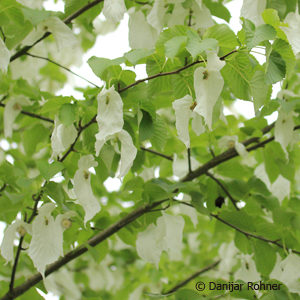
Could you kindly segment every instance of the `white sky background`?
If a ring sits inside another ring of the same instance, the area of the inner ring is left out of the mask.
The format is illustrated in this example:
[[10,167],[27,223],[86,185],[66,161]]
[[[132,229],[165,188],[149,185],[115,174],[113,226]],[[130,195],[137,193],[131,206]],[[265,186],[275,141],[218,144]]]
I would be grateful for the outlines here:
[[[79,67],[71,67],[72,71],[101,86],[101,81],[92,71],[86,61],[92,56],[95,56],[112,59],[123,56],[124,53],[130,50],[128,39],[128,15],[125,15],[117,30],[104,36],[98,36],[94,47],[84,54],[83,59],[83,64]],[[239,18],[243,0],[234,0],[225,5],[231,13],[232,17],[229,26],[236,32],[240,30],[241,26]],[[254,110],[252,102],[237,100],[230,112],[227,108],[225,114],[231,114],[235,112],[243,114],[246,118],[250,118],[254,117]],[[83,87],[87,85],[87,83],[79,78],[70,74],[71,82],[68,84],[60,91],[57,93],[67,96],[72,95],[78,99],[82,98],[82,94],[73,89],[74,86],[79,86]],[[63,1],[59,0],[55,4],[53,0],[46,0],[44,6],[47,10],[60,11],[64,11],[64,6]],[[106,182],[106,186],[109,191],[119,189],[120,183],[119,179],[110,179]],[[138,79],[140,78],[147,77],[144,66],[137,66],[135,69]],[[46,295],[42,293],[46,300],[55,300],[59,298],[50,294]],[[0,221],[0,240],[2,240],[5,224]],[[275,120],[278,115],[275,113],[267,118],[269,123]],[[261,64],[266,58],[261,55],[256,55],[254,54]],[[278,85],[274,87],[273,94],[276,94],[279,89]],[[215,18],[218,23],[227,23],[220,19]],[[59,63],[63,65],[63,61]]]

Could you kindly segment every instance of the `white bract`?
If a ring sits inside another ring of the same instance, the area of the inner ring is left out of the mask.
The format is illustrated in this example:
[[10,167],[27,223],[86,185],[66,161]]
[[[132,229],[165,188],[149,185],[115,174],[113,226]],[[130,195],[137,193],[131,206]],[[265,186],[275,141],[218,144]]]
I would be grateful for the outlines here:
[[78,162],[78,169],[75,174],[74,179],[74,191],[77,198],[76,203],[82,206],[85,212],[84,223],[85,223],[94,217],[100,210],[100,206],[99,202],[93,193],[91,186],[90,179],[90,175],[89,168],[95,167],[99,164],[93,159],[95,158],[91,155],[85,155],[80,158]]
[[169,255],[171,260],[181,260],[182,239],[182,235],[184,226],[184,220],[182,216],[173,216],[165,213],[157,219],[157,225],[150,224],[145,231],[139,233],[137,238],[136,243],[137,252],[142,259],[148,262],[154,263],[158,268],[158,265],[162,251],[166,251]]
[[114,89],[112,86],[109,90],[102,90],[98,97],[98,109],[97,120],[99,131],[96,135],[96,145],[95,143],[96,155],[98,156],[101,149],[106,141],[116,138],[121,142],[121,159],[119,168],[118,173],[118,177],[125,176],[131,167],[136,156],[137,150],[134,145],[131,137],[128,132],[122,129],[124,124],[123,115],[123,103],[121,98],[119,94]]
[[214,21],[212,18],[210,11],[202,2],[202,0],[195,0],[192,6],[193,15],[194,17],[192,23],[193,23],[193,27],[197,29],[206,29],[214,25]]
[[237,280],[242,280],[245,282],[255,282],[260,280],[261,279],[260,275],[257,270],[256,267],[254,260],[252,259],[252,255],[245,254],[241,254],[240,258],[241,262],[241,268],[237,270],[234,274],[234,279]]
[[14,241],[17,235],[18,232],[20,236],[24,236],[26,232],[30,232],[30,225],[21,220],[16,220],[16,221],[8,226],[5,231],[4,234],[0,250],[1,250],[1,254],[3,257],[7,262],[12,261],[13,261],[14,257],[13,246],[14,248]]
[[51,292],[58,296],[63,296],[67,300],[78,300],[82,299],[81,296],[82,295],[80,290],[77,284],[74,282],[73,275],[71,272],[67,271],[68,270],[64,268],[57,271],[56,270],[55,274],[52,274],[44,279],[44,285],[48,292]]
[[298,255],[293,253],[290,253],[286,258],[282,260],[281,256],[277,253],[277,258],[276,263],[272,271],[269,275],[270,279],[275,279],[285,284],[289,290],[291,292],[300,294],[300,284],[299,277],[294,274],[298,274],[300,266],[300,259]]
[[243,3],[243,5],[241,9],[241,17],[245,17],[243,18],[248,19],[251,21],[256,25],[254,26],[258,26],[264,23],[263,19],[262,18],[262,13],[264,10],[266,6],[266,0],[244,0]]
[[196,96],[196,100],[197,104],[194,111],[204,117],[204,119],[209,129],[212,130],[212,121],[213,109],[220,95],[223,88],[224,82],[223,78],[220,71],[226,63],[220,60],[216,52],[207,52],[207,68],[201,67],[197,68],[194,73],[194,87]]
[[290,193],[291,184],[290,181],[285,178],[281,175],[279,175],[277,179],[271,185],[271,183],[265,170],[265,167],[263,163],[256,168],[254,172],[255,176],[265,183],[265,184],[271,193],[276,197],[277,197],[280,203],[282,202],[284,198],[289,197]]
[[54,122],[54,129],[51,136],[51,140],[52,154],[51,159],[55,159],[61,155],[66,149],[68,149],[75,140],[77,136],[77,131],[74,125],[72,124],[68,126],[67,126],[60,122],[59,118],[56,115]]
[[192,127],[196,134],[199,135],[204,132],[205,129],[202,123],[202,117],[197,113],[193,112],[193,107],[194,101],[190,95],[187,95],[182,98],[175,100],[172,105],[175,111],[176,123],[176,127],[178,134],[180,140],[185,144],[187,148],[190,148],[189,124],[190,118],[193,118],[192,123]]
[[242,143],[238,142],[238,137],[236,136],[223,136],[218,142],[220,148],[223,149],[232,148],[234,147],[237,152],[240,156],[244,157],[248,155],[248,153],[245,146]]
[[41,23],[38,27],[42,26],[43,31],[48,31],[52,33],[55,39],[58,50],[59,51],[64,49],[65,48],[73,48],[78,42],[75,35],[74,34],[70,28],[61,20],[57,17],[52,16],[47,19]]
[[275,134],[275,141],[279,142],[281,144],[282,148],[285,152],[287,155],[287,146],[293,141],[294,131],[294,127],[295,125],[293,120],[294,112],[292,111],[287,113],[282,109],[281,108],[278,112],[278,118],[276,122],[275,123],[274,136]]
[[154,28],[155,28],[158,33],[160,33],[163,28],[164,24],[164,18],[166,11],[165,3],[164,0],[155,0],[152,8],[147,17],[147,22]]
[[73,215],[74,215],[74,212],[68,212],[63,215],[58,215],[55,220],[51,214],[55,208],[55,204],[51,203],[46,203],[38,210],[38,214],[32,223],[32,228],[31,230],[32,238],[29,246],[28,253],[32,260],[34,265],[44,278],[45,269],[47,265],[52,263],[56,261],[60,256],[63,256],[63,233],[66,228],[63,226],[64,222],[63,221]]
[[300,51],[300,16],[298,12],[298,9],[300,9],[300,7],[298,7],[297,11],[295,12],[290,12],[286,17],[284,21],[284,23],[288,23],[288,27],[284,27],[282,26],[281,28],[285,33],[288,39],[289,43],[290,43],[295,54],[299,53]]
[[117,23],[123,18],[124,14],[126,11],[126,7],[124,1],[125,0],[105,0],[104,2],[103,13],[106,18],[106,19],[111,20],[116,23]]
[[7,68],[10,61],[10,53],[2,39],[0,37],[0,70],[3,72],[7,72]]
[[12,135],[13,129],[13,125],[15,120],[22,110],[22,106],[27,106],[32,105],[32,104],[29,99],[21,95],[19,96],[15,96],[14,98],[10,98],[8,102],[6,103],[4,111],[4,133],[5,137],[11,137]]
[[150,25],[147,23],[146,18],[142,12],[141,11],[137,11],[130,14],[128,28],[129,26],[129,44],[132,49],[138,49],[142,48],[146,49],[150,49],[154,48],[158,35],[157,31]]

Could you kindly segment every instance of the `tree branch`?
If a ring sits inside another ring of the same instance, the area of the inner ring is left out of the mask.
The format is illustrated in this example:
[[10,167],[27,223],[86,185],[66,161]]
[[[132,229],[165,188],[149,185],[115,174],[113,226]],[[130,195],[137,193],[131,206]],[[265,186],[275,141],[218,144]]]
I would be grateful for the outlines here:
[[[64,23],[67,24],[71,23],[72,19],[73,20],[91,8],[105,0],[94,0],[81,8],[63,20]],[[52,34],[50,32],[46,32],[44,35],[32,44],[27,46],[22,47],[19,51],[18,51],[10,58],[10,62],[11,62],[24,55],[33,47],[40,42]]]
[[74,72],[70,69],[50,59],[49,58],[36,55],[26,52],[25,54],[31,57],[36,58],[47,61],[65,70],[87,82],[92,85],[96,87],[96,88],[100,88],[99,86],[92,82],[80,75]]
[[62,158],[58,159],[58,161],[63,162],[72,151],[74,151],[74,147],[82,132],[91,125],[96,122],[96,116],[98,115],[95,115],[86,125],[82,126],[80,124],[78,131],[77,130],[77,135],[74,141],[71,145],[67,151],[63,156]]
[[141,146],[140,149],[142,150],[153,154],[164,158],[168,160],[173,161],[173,158],[170,156],[168,156],[166,155],[151,149],[147,148]]
[[194,273],[190,276],[165,292],[162,293],[162,295],[166,296],[171,294],[175,292],[181,288],[186,285],[191,281],[200,275],[214,268],[219,264],[221,260],[219,260],[209,265]]
[[[186,65],[176,70],[171,71],[162,73],[155,74],[151,76],[138,80],[131,84],[119,90],[119,93],[121,93],[132,87],[133,87],[143,82],[151,80],[157,78],[171,75],[178,74],[183,71],[197,64],[199,64],[205,62],[205,60],[199,60],[192,63]],[[221,59],[219,60],[225,60],[225,58],[233,54],[234,53],[238,52],[238,50],[234,50],[219,58]]]
[[286,249],[291,251],[296,254],[300,254],[300,251],[288,248],[284,246],[276,240],[271,240],[266,238],[262,236],[256,235],[249,232],[247,232],[239,228],[232,224],[221,218],[217,215],[213,214],[210,214],[211,216],[224,224],[232,228],[246,236],[247,238],[251,237],[265,242],[273,244],[283,249]]
[[[117,232],[124,227],[131,223],[144,214],[156,207],[169,200],[170,199],[165,199],[160,201],[145,205],[138,208],[133,211],[126,216],[121,219],[96,235],[87,241],[90,246],[94,247],[105,240],[112,235]],[[49,275],[64,265],[78,257],[89,250],[85,245],[82,245],[69,252],[64,256],[58,260],[54,263],[48,266],[45,272],[45,276]],[[36,274],[27,279],[24,283],[13,289],[2,297],[0,300],[10,300],[15,298],[21,295],[42,280],[42,277],[40,273],[36,273]]]
[[[203,175],[210,169],[216,166],[237,156],[238,156],[238,154],[234,148],[231,148],[217,156],[212,159],[191,173],[187,174],[181,181],[183,182],[190,181],[198,177]],[[248,153],[258,148],[263,147],[274,140],[274,136],[271,137],[252,146],[248,148],[247,149]],[[254,142],[255,142],[259,141],[260,137],[254,137],[249,139],[248,139],[243,142],[242,143],[246,146]],[[272,129],[271,125],[269,125],[267,130],[269,130],[264,133],[266,133]],[[294,126],[294,130],[300,129],[300,125],[299,125],[295,127]],[[263,129],[262,132],[264,132]]]
[[[20,113],[24,115],[30,116],[30,117],[38,119],[54,124],[54,120],[51,119],[37,114],[22,110],[21,111]],[[5,107],[6,105],[0,102],[0,107]]]
[[214,175],[207,171],[206,174],[209,177],[217,183],[222,189],[228,197],[232,203],[235,208],[235,209],[239,211],[240,210],[237,206],[236,204],[238,201],[233,198],[227,189],[222,183],[219,179],[217,179]]

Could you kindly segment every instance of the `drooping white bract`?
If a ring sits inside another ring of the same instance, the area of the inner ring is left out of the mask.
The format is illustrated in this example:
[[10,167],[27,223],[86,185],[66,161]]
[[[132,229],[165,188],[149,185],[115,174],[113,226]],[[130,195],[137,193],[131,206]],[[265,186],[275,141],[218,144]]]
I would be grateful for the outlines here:
[[115,90],[112,86],[109,90],[102,90],[98,97],[98,110],[97,119],[99,131],[96,135],[96,141],[95,148],[97,157],[101,149],[106,141],[115,138],[119,139],[121,143],[121,159],[118,173],[118,177],[122,177],[128,172],[132,165],[135,157],[136,157],[137,151],[128,132],[122,129],[124,123],[123,118],[123,103],[121,98],[119,94]]
[[124,14],[126,11],[126,7],[124,1],[125,0],[104,0],[104,2],[103,13],[106,19],[111,20],[116,23],[118,23],[123,18]]
[[225,149],[234,147],[237,152],[240,156],[245,157],[249,154],[248,153],[245,146],[241,143],[238,142],[238,137],[236,136],[223,136],[218,142],[219,146],[221,149]]
[[143,259],[148,262],[154,263],[158,268],[158,265],[162,251],[166,251],[170,256],[170,260],[180,260],[181,256],[182,242],[182,234],[184,226],[184,220],[182,216],[173,216],[168,214],[165,214],[157,219],[157,225],[150,224],[145,231],[139,233],[136,242],[136,246],[138,255]]
[[256,27],[260,25],[265,23],[264,22],[262,18],[262,13],[266,7],[266,0],[244,0],[243,3],[243,5],[241,9],[241,13],[240,15],[246,19],[248,19],[254,23]]
[[162,29],[163,29],[164,23],[164,17],[167,9],[166,9],[164,0],[155,0],[152,8],[147,17],[147,21],[152,27],[156,29],[159,34]]
[[278,113],[278,118],[276,122],[275,123],[274,136],[275,134],[275,141],[279,142],[281,144],[282,148],[285,152],[287,155],[287,146],[293,141],[294,129],[295,124],[294,123],[293,118],[294,112],[292,111],[287,113],[282,109],[280,109]]
[[288,39],[289,43],[290,43],[295,54],[298,54],[300,51],[300,16],[298,11],[300,8],[299,6],[296,12],[290,12],[286,17],[284,21],[284,23],[288,23],[288,27],[281,27],[281,28],[285,33]]
[[44,278],[44,273],[47,265],[52,263],[57,260],[61,256],[63,256],[63,231],[67,228],[63,224],[63,220],[68,218],[72,215],[74,215],[74,212],[68,212],[62,215],[58,215],[55,220],[51,214],[55,208],[55,204],[51,203],[46,203],[38,210],[38,214],[32,223],[32,228],[31,230],[32,238],[29,246],[28,253],[32,260],[34,265]]
[[269,276],[270,279],[275,279],[285,284],[289,290],[291,292],[300,294],[300,285],[299,278],[298,276],[294,276],[294,274],[298,274],[300,266],[300,260],[299,255],[292,253],[289,254],[286,258],[282,260],[281,256],[277,253],[277,259],[274,267],[272,271]]
[[114,87],[111,87],[109,90],[103,89],[98,96],[98,106],[97,117],[96,119],[99,127],[99,131],[96,135],[96,155],[98,155],[101,148],[106,141],[107,137],[121,131],[123,127],[124,123],[123,116],[123,103],[119,93],[115,91]]
[[193,4],[191,8],[192,8],[194,17],[192,22],[193,27],[198,30],[199,29],[206,29],[214,25],[214,21],[212,18],[210,11],[202,2],[202,0],[195,0]]
[[150,49],[154,48],[158,35],[157,31],[150,25],[147,23],[146,18],[142,12],[141,11],[137,11],[137,12],[130,13],[129,20],[129,44],[132,49]]
[[218,266],[218,271],[216,271],[216,276],[219,277],[229,280],[231,269],[236,265],[237,259],[238,250],[235,246],[234,242],[232,240],[232,242],[228,244],[223,242],[219,249],[218,253],[220,258],[221,258],[221,261]]
[[234,279],[237,280],[242,280],[245,282],[255,282],[260,280],[262,278],[261,277],[256,268],[255,262],[254,261],[252,257],[252,255],[245,254],[241,254],[240,258],[241,260],[241,268],[237,270],[234,274]]
[[192,107],[194,102],[190,95],[187,95],[182,98],[175,100],[172,105],[175,111],[176,123],[176,127],[178,134],[179,138],[186,146],[188,148],[190,147],[189,124],[189,120],[191,117],[193,118],[192,123],[192,127],[196,134],[199,135],[204,132],[205,129],[202,123],[202,118],[199,114],[194,112]]
[[85,223],[94,217],[100,210],[100,206],[99,202],[93,193],[90,182],[90,177],[89,168],[97,166],[99,164],[93,159],[95,158],[91,155],[86,155],[81,157],[78,162],[78,169],[75,174],[74,179],[74,191],[77,198],[76,203],[81,205],[85,212],[84,223]]
[[54,129],[51,136],[51,140],[52,154],[51,159],[55,159],[61,155],[64,151],[70,147],[70,146],[75,140],[77,136],[77,131],[74,125],[72,124],[67,126],[60,122],[59,118],[56,115],[54,122]]
[[7,72],[7,68],[10,61],[10,53],[2,39],[0,37],[0,70],[3,72]]
[[52,33],[55,39],[58,50],[59,51],[64,49],[65,48],[71,48],[75,46],[78,42],[75,35],[74,34],[70,28],[61,20],[57,17],[52,16],[47,19],[41,23],[38,27],[42,26],[43,30],[48,31]]
[[26,232],[30,232],[30,225],[21,220],[16,220],[16,221],[8,226],[5,231],[4,234],[0,249],[1,250],[1,254],[3,257],[7,262],[12,261],[13,261],[14,257],[13,246],[14,248],[14,241],[16,237],[17,232],[20,236],[24,236]]
[[223,88],[224,82],[223,78],[220,71],[226,63],[220,60],[216,52],[207,52],[207,68],[201,67],[197,68],[194,73],[194,87],[196,96],[196,100],[197,104],[194,111],[204,117],[205,122],[210,130],[212,129],[212,121],[213,109],[220,95]]
[[8,102],[6,104],[4,111],[4,133],[5,137],[11,137],[12,135],[13,129],[13,125],[15,120],[20,113],[22,109],[22,106],[27,106],[32,105],[32,104],[29,99],[28,100],[25,96],[19,95],[12,98],[10,98]]
[[289,197],[290,193],[291,185],[290,181],[285,178],[281,175],[279,175],[277,179],[271,185],[271,183],[265,170],[265,168],[264,164],[260,164],[255,170],[254,172],[255,176],[265,183],[266,186],[269,190],[279,201],[281,203],[285,197]]
[[63,296],[67,300],[78,300],[82,299],[82,295],[78,285],[74,282],[73,275],[72,273],[65,268],[63,268],[58,271],[55,272],[55,274],[52,274],[44,279],[44,285],[48,292],[51,292],[58,296]]

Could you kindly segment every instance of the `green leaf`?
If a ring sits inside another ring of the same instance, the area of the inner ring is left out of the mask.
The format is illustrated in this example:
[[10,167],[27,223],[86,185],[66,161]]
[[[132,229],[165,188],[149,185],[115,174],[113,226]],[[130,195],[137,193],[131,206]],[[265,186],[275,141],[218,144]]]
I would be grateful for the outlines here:
[[286,71],[286,65],[281,55],[277,52],[273,50],[272,51],[269,56],[267,61],[266,72],[266,81],[268,84],[272,84],[277,82],[281,80],[285,77]]
[[185,36],[177,36],[172,38],[165,43],[165,53],[166,57],[173,58],[180,52],[184,49],[185,46],[187,41],[187,37]]
[[204,0],[204,3],[206,7],[210,10],[211,14],[215,16],[224,20],[229,23],[231,18],[231,15],[227,8],[220,2],[216,2],[212,0]]
[[274,143],[266,145],[264,149],[265,168],[271,183],[273,183],[277,178],[281,172],[280,173],[280,168],[281,166],[285,167],[286,165],[285,153],[283,151],[279,143]]
[[124,57],[133,65],[135,65],[144,62],[147,57],[154,53],[154,50],[144,49],[134,49],[124,54]]
[[191,34],[189,31],[188,34],[188,41],[186,47],[187,51],[195,58],[203,52],[207,51],[208,50],[216,50],[218,46],[218,42],[217,40],[212,38],[208,38],[201,40],[199,36],[196,34]]
[[272,49],[282,56],[281,57],[285,63],[286,69],[286,73],[288,74],[293,71],[296,63],[296,59],[293,51],[290,44],[284,40],[280,39],[276,39],[272,45]]
[[103,75],[105,70],[109,67],[112,66],[118,66],[122,63],[125,62],[124,57],[117,58],[112,60],[111,59],[103,58],[92,56],[88,61],[88,63],[92,70],[98,77],[102,78]]
[[151,138],[153,134],[154,126],[151,115],[146,111],[142,110],[143,115],[139,128],[139,138],[140,142]]
[[227,53],[232,50],[239,45],[235,34],[234,33],[227,25],[223,24],[217,24],[213,26],[209,28],[208,28],[203,37],[204,39],[206,38],[210,38],[215,39],[218,41],[220,48],[224,48],[224,50]]
[[196,300],[205,299],[199,293],[193,290],[187,289],[183,289],[176,292],[175,296],[175,300]]
[[263,70],[259,69],[257,69],[252,78],[250,84],[251,91],[253,98],[254,106],[256,114],[257,113],[261,107],[267,103],[270,99],[272,90],[272,85],[270,85],[266,84],[265,79],[265,74]]
[[253,68],[249,55],[245,53],[239,53],[235,54],[226,59],[226,64],[221,70],[221,74],[233,93],[237,98],[246,100],[250,100],[250,81],[252,76]]
[[47,161],[41,160],[42,161],[38,161],[37,164],[39,170],[42,176],[47,180],[49,180],[55,175],[59,172],[64,169],[64,167],[63,163],[56,161],[50,164]]
[[62,123],[67,126],[73,124],[76,118],[76,110],[75,105],[67,103],[62,105],[59,110],[59,118]]
[[22,10],[25,20],[29,20],[32,24],[32,25],[36,26],[37,25],[51,16],[51,14],[49,11],[33,9],[28,7],[23,7]]
[[276,35],[276,31],[272,26],[267,24],[263,24],[256,28],[255,30],[252,38],[247,40],[247,45],[249,49],[250,49],[258,45],[262,42],[267,40],[271,40],[275,39]]
[[37,124],[30,129],[26,130],[22,136],[23,143],[24,149],[27,154],[27,155],[31,156],[34,154],[38,144],[46,140],[49,133],[47,129],[42,125],[41,124]]
[[276,253],[273,247],[268,244],[267,242],[258,240],[254,240],[256,241],[253,241],[254,247],[254,259],[256,266],[257,271],[262,274],[262,275],[267,276],[270,274],[274,267],[276,260]]

